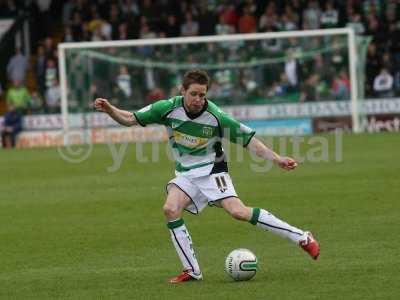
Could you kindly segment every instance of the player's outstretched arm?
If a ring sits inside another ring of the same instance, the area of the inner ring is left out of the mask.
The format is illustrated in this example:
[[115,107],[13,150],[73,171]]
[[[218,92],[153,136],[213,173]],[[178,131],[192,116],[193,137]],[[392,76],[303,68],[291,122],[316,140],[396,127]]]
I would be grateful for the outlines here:
[[138,123],[135,117],[131,112],[124,110],[119,109],[108,102],[110,101],[106,100],[108,99],[98,98],[94,101],[94,108],[98,111],[104,112],[106,113],[117,122],[122,125],[127,126],[132,126],[138,124]]
[[297,163],[293,158],[288,157],[284,157],[279,155],[269,148],[257,138],[253,137],[247,147],[248,150],[258,156],[267,160],[269,160],[273,162],[280,167],[286,170],[292,170],[296,168],[298,164]]

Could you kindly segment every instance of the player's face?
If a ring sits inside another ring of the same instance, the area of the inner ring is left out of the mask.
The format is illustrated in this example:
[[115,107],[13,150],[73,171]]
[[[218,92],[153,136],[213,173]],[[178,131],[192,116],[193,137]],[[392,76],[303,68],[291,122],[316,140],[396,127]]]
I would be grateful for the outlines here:
[[183,97],[184,95],[184,101],[186,109],[191,113],[197,113],[201,111],[205,103],[206,99],[207,86],[206,85],[196,84],[191,84],[186,91],[183,87],[182,92]]

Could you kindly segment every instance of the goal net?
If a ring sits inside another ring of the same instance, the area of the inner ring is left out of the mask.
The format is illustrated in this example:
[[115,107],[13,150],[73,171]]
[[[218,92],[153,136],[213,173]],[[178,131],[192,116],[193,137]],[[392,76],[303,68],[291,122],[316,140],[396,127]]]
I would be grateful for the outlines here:
[[59,44],[60,77],[64,131],[67,132],[71,126],[74,113],[87,113],[94,112],[90,104],[97,97],[107,98],[118,107],[129,110],[135,110],[155,101],[179,94],[179,85],[183,75],[187,70],[196,68],[207,70],[213,80],[208,93],[208,98],[222,106],[253,105],[273,105],[285,103],[311,103],[327,101],[342,101],[351,107],[352,127],[354,132],[359,130],[359,120],[358,101],[363,98],[363,69],[365,52],[350,28],[306,31],[228,35],[201,37],[73,43]]

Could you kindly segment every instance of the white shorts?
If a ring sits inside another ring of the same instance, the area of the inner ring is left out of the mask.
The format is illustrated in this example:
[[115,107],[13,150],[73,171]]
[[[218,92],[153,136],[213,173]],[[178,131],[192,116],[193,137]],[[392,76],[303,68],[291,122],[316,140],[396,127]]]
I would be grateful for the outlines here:
[[172,184],[173,184],[183,191],[193,202],[184,209],[194,214],[200,213],[207,205],[214,206],[220,206],[219,201],[231,197],[237,197],[237,195],[229,174],[225,172],[220,173],[194,178],[189,178],[179,175],[167,184],[167,193]]

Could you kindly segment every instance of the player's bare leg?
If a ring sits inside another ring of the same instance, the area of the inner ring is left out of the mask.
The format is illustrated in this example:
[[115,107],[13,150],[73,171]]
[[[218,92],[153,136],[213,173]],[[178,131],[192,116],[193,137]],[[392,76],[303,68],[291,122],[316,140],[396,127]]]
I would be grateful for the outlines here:
[[263,209],[247,207],[243,203],[239,198],[231,197],[221,201],[221,206],[234,218],[238,220],[247,221],[256,226],[274,233],[278,235],[289,239],[298,245],[314,259],[318,258],[320,252],[320,248],[318,243],[310,232],[299,229],[279,219],[267,211]]
[[179,275],[170,279],[170,283],[179,283],[191,280],[202,280],[202,275],[194,251],[192,240],[181,216],[185,207],[191,203],[190,198],[181,190],[173,184],[170,184],[168,188],[168,196],[163,208],[164,213],[168,222],[167,225],[170,231],[172,241],[183,266],[184,271]]

